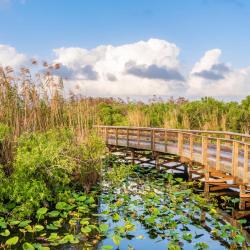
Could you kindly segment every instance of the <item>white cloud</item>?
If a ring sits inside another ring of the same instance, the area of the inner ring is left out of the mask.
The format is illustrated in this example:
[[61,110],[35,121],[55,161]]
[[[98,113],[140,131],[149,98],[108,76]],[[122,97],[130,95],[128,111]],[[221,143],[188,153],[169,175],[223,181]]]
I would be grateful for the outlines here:
[[[154,39],[150,39],[147,41],[141,41],[134,43],[118,46],[104,45],[91,49],[80,48],[74,47],[54,49],[54,60],[50,63],[60,63],[61,67],[57,70],[52,70],[53,74],[63,77],[65,83],[66,91],[70,90],[76,93],[80,93],[85,95],[98,96],[150,96],[155,95],[166,96],[244,96],[250,93],[250,67],[235,69],[229,63],[221,62],[220,57],[223,52],[219,49],[214,49],[207,51],[185,76],[184,70],[178,58],[180,50],[177,46],[164,40]],[[28,56],[24,54],[17,52],[15,48],[7,45],[0,45],[0,65],[5,66],[9,65],[15,68],[17,68],[28,63]]]
[[199,62],[196,63],[191,71],[187,80],[188,84],[188,88],[187,95],[200,96],[244,96],[250,93],[250,67],[246,68],[238,69],[234,69],[228,64],[220,62],[221,50],[217,49],[213,49],[206,52]]
[[28,60],[28,57],[25,55],[21,53],[17,52],[15,48],[8,45],[1,45],[0,43],[0,66],[7,67],[5,66],[10,66],[14,68],[17,68],[21,66],[26,64]]
[[[180,87],[185,88],[183,81],[184,79],[180,71],[180,67],[178,58],[179,50],[176,45],[163,40],[155,39],[149,39],[149,40],[115,47],[110,45],[97,47],[91,50],[87,50],[82,48],[60,48],[54,50],[56,57],[53,62],[60,63],[71,71],[74,78],[69,80],[67,84],[77,84],[84,93],[88,95],[150,95],[154,94],[161,95],[172,95],[179,91]],[[90,70],[88,74],[82,70],[87,68]]]

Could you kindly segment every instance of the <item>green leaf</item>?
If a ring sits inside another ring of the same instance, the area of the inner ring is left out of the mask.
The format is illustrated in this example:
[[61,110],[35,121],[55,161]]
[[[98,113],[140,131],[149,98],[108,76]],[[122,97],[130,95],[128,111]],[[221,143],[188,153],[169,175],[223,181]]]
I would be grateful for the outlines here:
[[112,218],[114,221],[119,221],[120,219],[120,215],[117,213],[115,213]]
[[33,221],[29,220],[25,220],[25,221],[20,222],[18,226],[22,228],[27,226]]
[[57,233],[51,233],[49,237],[47,239],[48,241],[52,241],[52,242],[60,239],[60,238]]
[[20,221],[16,220],[11,220],[13,221],[9,221],[9,225],[12,226],[14,226],[20,223]]
[[81,232],[87,234],[91,232],[92,230],[90,226],[86,226],[81,228]]
[[48,209],[49,208],[43,207],[41,208],[39,208],[36,213],[38,214],[36,215],[43,215],[47,213]]
[[9,246],[16,245],[19,239],[19,237],[17,236],[10,238],[4,243]]
[[46,228],[50,230],[56,230],[59,228],[57,226],[51,223],[52,224],[47,225]]
[[56,209],[61,210],[67,210],[68,206],[68,204],[64,202],[58,202],[56,205]]
[[27,242],[25,242],[22,246],[23,250],[35,250],[35,247],[31,244]]
[[118,246],[120,245],[120,242],[122,238],[118,235],[113,235],[112,239],[114,243]]
[[7,224],[3,221],[0,221],[0,228],[4,229],[7,228]]
[[103,245],[101,248],[101,250],[112,250],[113,248],[113,246],[111,245]]
[[43,230],[44,228],[44,226],[40,225],[35,225],[34,228],[35,231],[38,232]]
[[45,207],[41,207],[43,208],[39,208],[36,213],[37,215],[36,216],[39,221],[41,219],[45,217],[43,216],[47,213],[48,209]]
[[204,250],[209,248],[208,244],[204,242],[198,242],[194,245],[195,249],[201,250]]
[[86,200],[87,197],[85,196],[81,196],[77,198],[77,202],[78,201],[82,202]]
[[50,218],[54,218],[59,216],[60,212],[56,210],[49,212],[48,215]]
[[106,233],[109,229],[109,225],[107,224],[100,224],[99,228],[102,233]]
[[5,231],[0,233],[0,235],[6,237],[10,235],[10,231],[7,229],[5,229]]
[[167,245],[168,249],[169,250],[181,250],[181,247],[177,244],[179,243],[171,242]]
[[182,237],[183,237],[183,239],[187,241],[191,241],[193,236],[192,235],[191,233],[184,233]]

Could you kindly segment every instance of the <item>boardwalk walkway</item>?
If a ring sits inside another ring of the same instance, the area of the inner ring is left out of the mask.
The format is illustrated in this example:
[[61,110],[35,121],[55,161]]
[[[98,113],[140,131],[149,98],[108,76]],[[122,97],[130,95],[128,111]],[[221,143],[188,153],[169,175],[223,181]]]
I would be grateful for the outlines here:
[[[229,132],[213,131],[185,130],[139,127],[97,126],[100,132],[105,140],[106,144],[113,147],[126,149],[131,151],[133,156],[137,150],[151,151],[155,157],[156,165],[160,164],[161,156],[167,153],[178,157],[179,162],[184,163],[188,166],[188,172],[196,176],[205,182],[205,192],[215,191],[233,188],[238,190],[240,199],[240,209],[243,210],[250,206],[250,172],[250,135]],[[161,164],[165,163],[162,159]]]

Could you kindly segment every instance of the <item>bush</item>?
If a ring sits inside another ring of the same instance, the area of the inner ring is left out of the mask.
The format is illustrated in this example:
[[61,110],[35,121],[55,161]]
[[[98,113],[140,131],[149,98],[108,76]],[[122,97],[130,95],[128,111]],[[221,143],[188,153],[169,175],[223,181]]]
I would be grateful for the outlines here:
[[11,179],[12,181],[12,193],[10,200],[14,201],[18,204],[23,204],[16,209],[25,214],[30,214],[34,207],[39,207],[42,202],[51,201],[58,191],[70,183],[72,174],[77,164],[74,158],[74,151],[73,134],[67,130],[51,130],[44,133],[39,132],[35,133],[25,134],[19,139],[16,155],[13,166],[14,171]]
[[[4,178],[4,172],[0,166],[0,204],[5,199],[11,203],[15,203],[15,207],[12,212],[17,217],[23,217],[30,216],[35,210],[41,206],[48,206],[50,202],[53,204],[59,200],[61,193],[73,191],[78,186],[86,192],[90,190],[91,186],[96,183],[99,178],[102,166],[102,158],[105,148],[103,141],[94,133],[90,133],[81,146],[77,144],[72,132],[65,129],[59,130],[50,130],[46,132],[37,132],[24,134],[19,139],[15,158],[13,164],[13,173],[9,179]],[[7,180],[10,185],[5,185]]]

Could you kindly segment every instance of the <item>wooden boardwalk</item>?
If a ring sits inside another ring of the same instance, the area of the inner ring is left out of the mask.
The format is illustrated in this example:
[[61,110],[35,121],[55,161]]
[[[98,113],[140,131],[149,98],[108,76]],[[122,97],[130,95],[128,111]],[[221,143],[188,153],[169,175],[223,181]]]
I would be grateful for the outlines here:
[[[229,189],[233,189],[239,191],[240,203],[240,209],[243,210],[250,206],[250,135],[229,132],[213,131],[186,130],[140,127],[128,127],[106,126],[98,126],[99,131],[103,137],[107,145],[118,148],[129,150],[134,158],[137,151],[150,151],[154,156],[154,160],[157,165],[165,163],[163,154],[171,154],[177,156],[180,163],[185,163],[188,168],[189,174],[204,181],[205,192],[215,191]],[[180,164],[173,168],[177,170]]]

